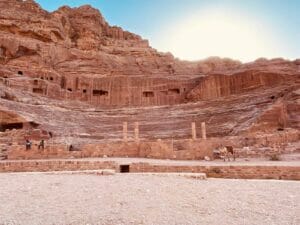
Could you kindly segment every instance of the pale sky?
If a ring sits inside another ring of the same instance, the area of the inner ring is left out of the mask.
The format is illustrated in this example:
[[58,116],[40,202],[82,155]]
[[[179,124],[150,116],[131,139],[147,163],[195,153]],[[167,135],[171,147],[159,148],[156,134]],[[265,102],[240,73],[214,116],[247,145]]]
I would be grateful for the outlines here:
[[112,25],[118,25],[125,29],[140,35],[144,38],[149,40],[151,45],[160,51],[166,52],[170,52],[175,56],[181,59],[192,60],[198,60],[213,56],[227,57],[240,60],[244,62],[252,61],[260,57],[273,58],[281,57],[289,59],[300,58],[300,0],[58,0],[54,1],[46,0],[37,0],[45,10],[52,11],[63,5],[68,5],[72,7],[88,4],[99,9],[108,22]]

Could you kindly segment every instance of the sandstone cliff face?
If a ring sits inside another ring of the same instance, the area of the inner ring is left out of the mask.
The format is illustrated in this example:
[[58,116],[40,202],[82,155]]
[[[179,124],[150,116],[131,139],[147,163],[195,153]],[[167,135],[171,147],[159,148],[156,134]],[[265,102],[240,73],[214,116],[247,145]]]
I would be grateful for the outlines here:
[[[32,1],[23,1],[11,0],[11,1],[0,1],[1,18],[0,23],[0,45],[1,47],[0,56],[3,61],[11,67],[16,66],[25,70],[29,64],[42,69],[45,74],[45,68],[58,72],[61,74],[106,76],[113,75],[145,75],[160,74],[171,75],[176,73],[181,74],[187,70],[190,75],[196,71],[189,71],[187,65],[174,59],[170,54],[162,54],[148,46],[148,41],[144,40],[139,36],[123,30],[121,28],[109,26],[102,16],[99,11],[94,9],[89,6],[84,6],[73,9],[64,6],[51,14],[41,9],[37,4]],[[27,60],[22,60],[25,56]]]
[[222,74],[215,75],[211,75],[201,79],[200,84],[192,90],[190,92],[188,95],[188,99],[199,101],[198,100],[216,99],[214,98],[225,97],[231,95],[244,93],[255,90],[255,89],[268,88],[280,85],[293,81],[294,76],[290,77],[291,76],[274,73],[256,72],[250,71],[245,71],[245,72],[233,74],[234,75],[220,75]]
[[[212,57],[202,61],[194,62],[181,61],[168,54],[158,52],[139,36],[108,24],[99,11],[89,6],[75,8],[63,7],[52,13],[46,11],[33,1],[9,0],[0,0],[0,115],[2,130],[11,130],[14,126],[18,131],[21,125],[32,131],[29,136],[39,137],[50,132],[58,143],[62,143],[68,137],[72,137],[73,142],[94,142],[118,139],[122,138],[122,121],[128,121],[131,125],[136,121],[140,122],[141,139],[172,138],[190,138],[190,123],[195,121],[197,125],[197,133],[200,134],[200,122],[207,122],[207,133],[209,137],[236,135],[241,136],[261,132],[267,133],[280,132],[284,129],[300,130],[299,114],[300,108],[299,96],[300,84],[300,60],[290,61],[279,59],[268,60],[260,59],[251,63],[243,64],[237,61]],[[12,134],[8,131],[1,134],[0,143],[11,139]],[[19,143],[27,131],[21,130],[14,140]],[[9,119],[7,115],[15,115],[11,118],[23,118],[19,122]]]

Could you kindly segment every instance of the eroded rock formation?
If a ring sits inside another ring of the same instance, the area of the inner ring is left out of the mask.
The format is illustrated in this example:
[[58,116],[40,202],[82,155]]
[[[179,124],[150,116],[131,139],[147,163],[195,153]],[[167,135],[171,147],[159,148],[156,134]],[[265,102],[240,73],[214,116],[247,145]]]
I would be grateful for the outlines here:
[[[260,58],[254,62],[245,64],[233,60],[214,57],[202,61],[194,62],[181,61],[175,58],[169,53],[161,53],[151,47],[148,42],[137,35],[109,25],[99,11],[89,6],[83,6],[78,8],[62,7],[51,13],[44,10],[32,0],[0,0],[0,109],[2,117],[0,125],[1,129],[0,143],[21,144],[25,137],[50,138],[52,144],[89,143],[109,142],[122,139],[122,122],[128,121],[130,131],[128,135],[133,137],[133,123],[139,121],[141,140],[172,139],[191,138],[191,122],[196,122],[197,134],[201,133],[200,123],[205,121],[207,125],[207,134],[209,138],[215,137],[219,138],[232,136],[239,137],[241,142],[250,135],[269,134],[275,135],[279,132],[292,132],[292,139],[287,138],[286,144],[296,136],[300,126],[299,110],[300,68],[300,60],[290,61],[279,59],[268,60]],[[10,125],[9,112],[23,119],[18,128]],[[151,149],[151,155],[158,157],[162,154]],[[177,153],[173,155],[185,155],[188,159],[187,153]],[[13,129],[17,130],[11,139]],[[24,123],[31,125],[24,128]],[[238,144],[241,147],[249,144]],[[215,146],[216,142],[207,146]]]

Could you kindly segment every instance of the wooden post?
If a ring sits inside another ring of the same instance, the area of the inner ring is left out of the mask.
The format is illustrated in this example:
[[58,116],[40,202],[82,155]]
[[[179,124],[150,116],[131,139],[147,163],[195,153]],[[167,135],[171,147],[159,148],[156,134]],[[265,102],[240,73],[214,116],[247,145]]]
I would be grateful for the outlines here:
[[206,132],[206,126],[205,122],[202,122],[201,124],[202,138],[203,139],[207,139]]
[[196,123],[194,122],[193,121],[191,125],[192,129],[192,139],[195,140],[197,139],[196,130]]
[[127,137],[128,139],[127,135],[128,131],[128,127],[127,122],[123,122],[123,140],[126,141],[127,141]]
[[135,136],[135,141],[139,141],[139,122],[135,122],[135,126],[134,130]]

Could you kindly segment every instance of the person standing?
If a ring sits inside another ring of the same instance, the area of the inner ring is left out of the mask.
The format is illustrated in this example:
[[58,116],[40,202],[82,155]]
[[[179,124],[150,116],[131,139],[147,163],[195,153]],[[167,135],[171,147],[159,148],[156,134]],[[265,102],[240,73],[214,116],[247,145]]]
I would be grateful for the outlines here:
[[40,149],[44,150],[45,144],[43,139],[42,139],[39,144],[38,147],[38,149]]
[[31,145],[32,145],[31,141],[27,139],[26,142],[26,150],[30,150],[31,149]]

